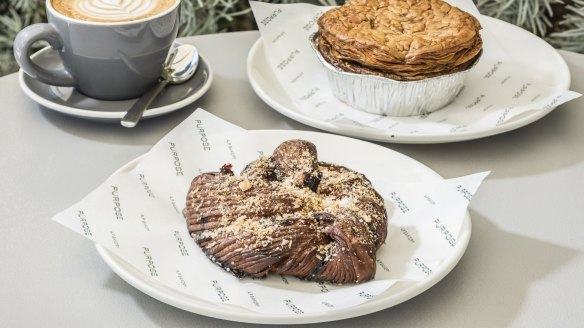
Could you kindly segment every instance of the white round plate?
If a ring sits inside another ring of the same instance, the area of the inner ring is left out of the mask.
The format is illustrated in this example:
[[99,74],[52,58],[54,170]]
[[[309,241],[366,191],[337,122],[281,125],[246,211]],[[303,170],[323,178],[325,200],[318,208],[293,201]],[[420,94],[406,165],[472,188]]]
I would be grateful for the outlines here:
[[[98,121],[118,122],[138,99],[132,99],[116,101],[108,101],[88,97],[70,87],[58,87],[47,85],[32,78],[21,70],[18,73],[19,83],[25,94],[39,104],[49,109],[71,116]],[[211,67],[201,55],[197,70],[194,76],[183,84],[167,86],[154,101],[149,109],[145,111],[143,118],[147,119],[169,113],[185,107],[203,96],[211,86],[213,75]],[[44,67],[51,69],[62,67],[58,54],[48,46],[33,55],[32,60]]]
[[[555,108],[529,111],[511,119],[503,124],[491,128],[471,129],[454,133],[442,133],[420,130],[413,134],[390,132],[364,126],[357,126],[335,122],[328,122],[308,116],[298,109],[297,105],[284,91],[268,63],[263,42],[261,38],[255,42],[248,55],[247,66],[247,73],[252,87],[258,96],[268,105],[285,116],[307,125],[334,133],[375,141],[397,143],[441,143],[476,139],[506,132],[525,126],[543,117]],[[532,69],[538,76],[544,76],[549,85],[557,91],[569,90],[570,82],[570,73],[567,65],[557,51],[543,40],[532,34],[514,25],[487,16],[483,16],[490,29],[491,35],[495,35],[498,41],[510,54],[514,58],[521,58],[523,63]],[[459,110],[464,111],[464,107]]]
[[[115,273],[131,285],[154,298],[181,309],[202,315],[227,320],[251,323],[274,324],[298,324],[331,321],[355,317],[386,309],[410,299],[431,287],[447,275],[457,264],[467,248],[471,234],[471,222],[469,213],[466,212],[460,234],[451,254],[425,280],[412,284],[396,284],[368,302],[353,307],[317,313],[298,315],[292,313],[288,315],[272,315],[255,312],[231,305],[207,301],[181,292],[163,285],[128,264],[102,246],[96,244],[97,251]],[[442,179],[437,173],[416,160],[384,147],[363,141],[336,135],[315,132],[271,130],[248,132],[259,135],[266,145],[278,144],[283,141],[291,139],[304,139],[315,143],[319,152],[319,158],[326,161],[341,164],[364,173],[382,174],[393,181],[407,182],[424,181]],[[134,160],[119,169],[116,173],[128,171],[140,162],[142,157]],[[343,152],[337,151],[341,145]]]

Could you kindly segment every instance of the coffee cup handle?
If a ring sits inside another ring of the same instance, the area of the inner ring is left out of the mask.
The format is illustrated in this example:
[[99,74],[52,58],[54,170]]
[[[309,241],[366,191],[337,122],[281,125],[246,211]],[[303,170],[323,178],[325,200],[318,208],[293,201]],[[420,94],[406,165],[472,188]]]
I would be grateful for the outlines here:
[[52,48],[58,51],[62,61],[61,53],[63,46],[63,41],[53,25],[45,23],[34,24],[25,28],[18,33],[15,39],[13,48],[15,58],[18,64],[26,74],[39,81],[50,85],[61,86],[73,86],[76,84],[74,79],[70,72],[64,67],[59,70],[49,70],[44,68],[32,61],[29,55],[29,50],[34,42],[42,40],[47,41]]

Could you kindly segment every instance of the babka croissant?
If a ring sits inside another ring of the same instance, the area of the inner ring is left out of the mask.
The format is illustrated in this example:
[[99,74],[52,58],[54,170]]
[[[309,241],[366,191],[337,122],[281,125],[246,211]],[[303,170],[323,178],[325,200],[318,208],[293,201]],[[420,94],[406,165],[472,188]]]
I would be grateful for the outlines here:
[[203,173],[193,179],[186,200],[187,227],[191,235],[202,250],[213,262],[237,276],[264,277],[270,274],[292,275],[302,279],[339,284],[364,282],[373,278],[376,270],[376,251],[385,242],[388,218],[383,198],[374,190],[370,181],[362,174],[342,166],[318,161],[315,144],[302,140],[289,140],[279,145],[270,156],[260,158],[248,164],[238,177],[234,174],[230,165],[224,165],[219,172]]

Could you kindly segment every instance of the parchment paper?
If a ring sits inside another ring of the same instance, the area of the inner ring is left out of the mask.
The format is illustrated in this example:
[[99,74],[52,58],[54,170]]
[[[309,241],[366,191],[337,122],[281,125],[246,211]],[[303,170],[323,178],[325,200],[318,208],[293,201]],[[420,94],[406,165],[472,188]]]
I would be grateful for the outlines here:
[[[222,120],[199,108],[189,117],[162,139],[131,169],[126,168],[113,175],[82,200],[54,217],[55,221],[103,246],[148,276],[169,287],[191,296],[213,303],[229,304],[262,313],[297,314],[319,312],[348,307],[368,301],[397,282],[412,283],[428,278],[452,253],[457,241],[468,203],[487,173],[446,180],[421,181],[413,183],[397,183],[390,181],[382,174],[367,176],[392,210],[387,241],[378,252],[378,265],[375,280],[361,284],[340,286],[304,281],[295,278],[275,275],[263,280],[245,278],[239,279],[224,271],[207,259],[188,233],[183,212],[186,196],[191,180],[202,172],[215,171],[226,162],[233,163],[235,173],[241,172],[245,164],[263,154],[271,154],[273,149],[266,149],[265,144],[276,145],[283,140],[266,140],[264,136],[249,132]],[[388,166],[388,163],[374,163],[370,165]],[[362,171],[371,170],[365,164]]]

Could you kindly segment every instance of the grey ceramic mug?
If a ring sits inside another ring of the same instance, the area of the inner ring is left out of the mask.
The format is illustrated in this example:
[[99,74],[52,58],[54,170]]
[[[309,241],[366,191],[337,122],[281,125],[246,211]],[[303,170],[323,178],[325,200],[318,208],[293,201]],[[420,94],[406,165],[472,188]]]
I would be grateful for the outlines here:
[[[73,86],[82,93],[90,97],[109,100],[129,99],[140,96],[156,83],[169,50],[176,37],[178,29],[180,4],[179,0],[169,9],[157,15],[136,21],[116,22],[92,22],[73,19],[57,12],[51,5],[51,0],[46,0],[48,23],[35,24],[27,27],[18,33],[14,43],[14,53],[17,62],[26,74],[44,83],[57,86]],[[29,56],[29,50],[33,43],[40,40],[46,40],[59,54],[64,67],[60,70],[48,70],[34,63]]]

